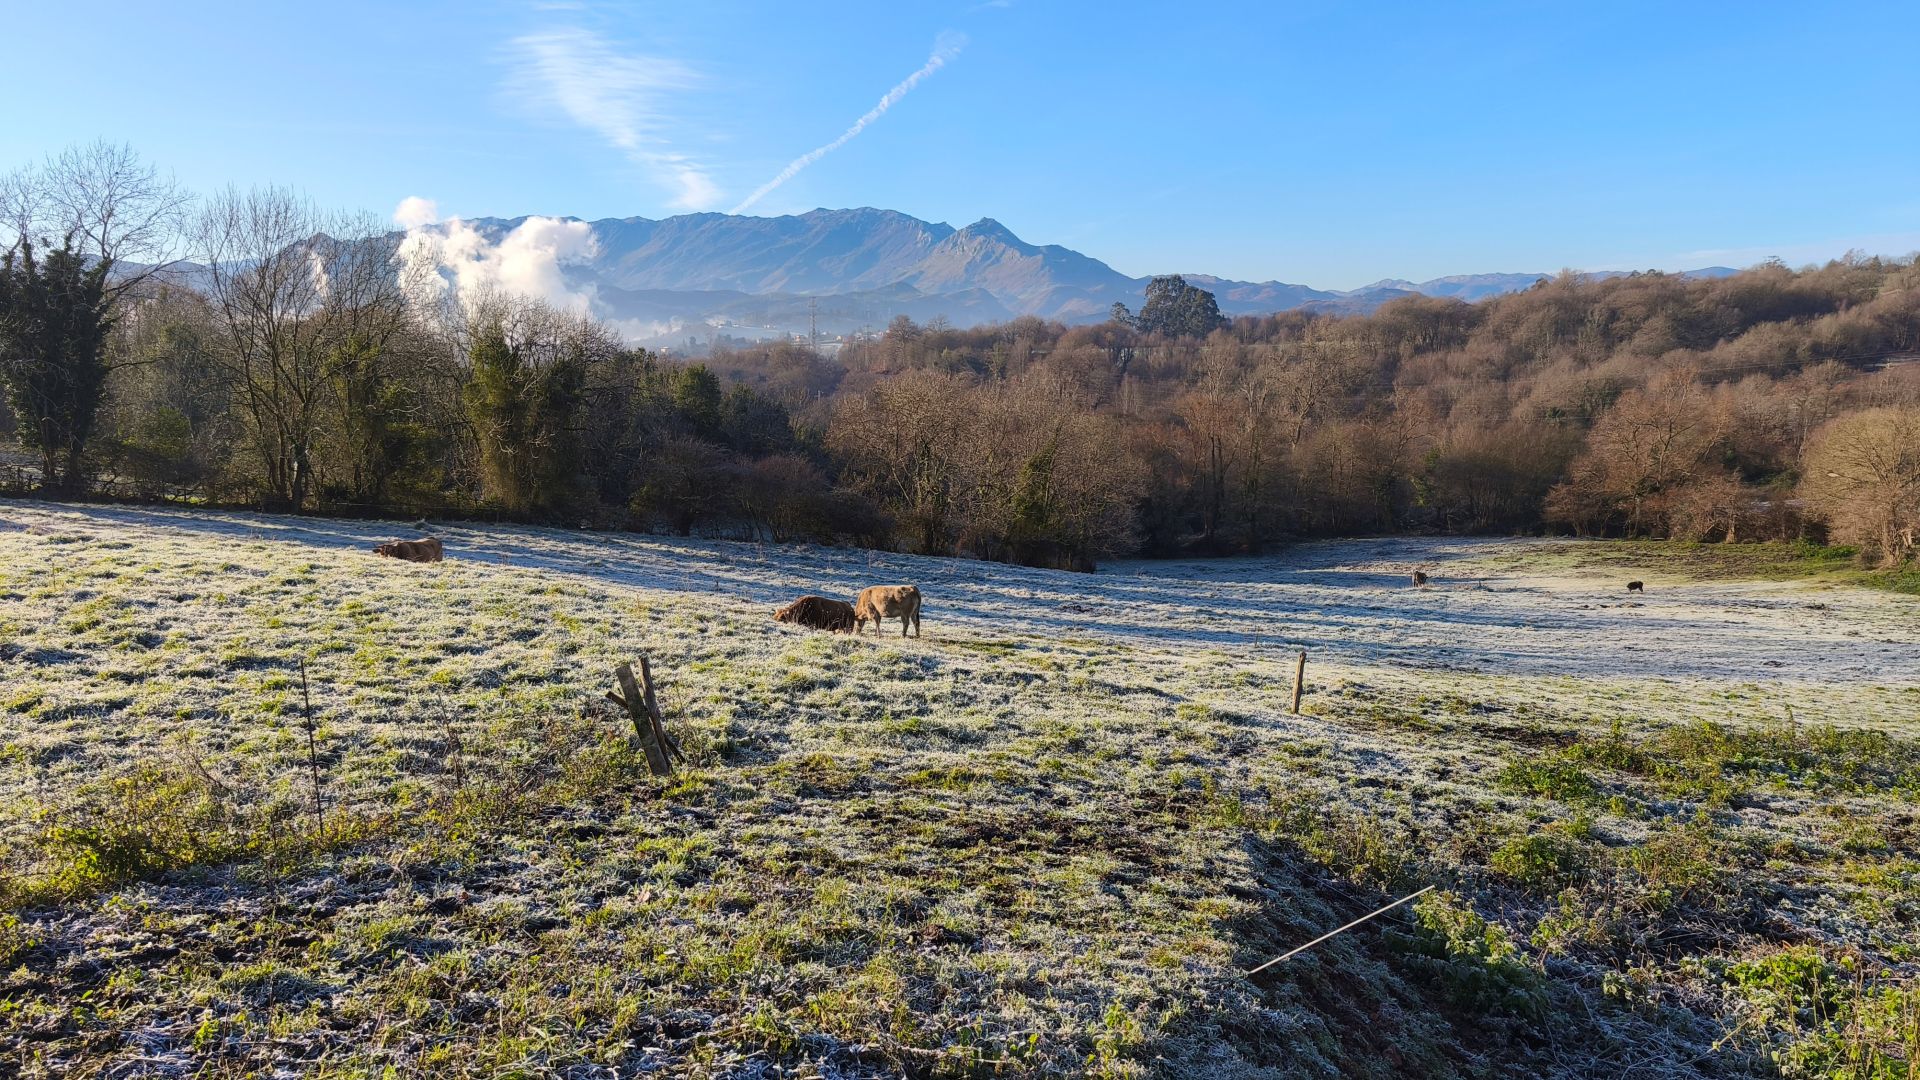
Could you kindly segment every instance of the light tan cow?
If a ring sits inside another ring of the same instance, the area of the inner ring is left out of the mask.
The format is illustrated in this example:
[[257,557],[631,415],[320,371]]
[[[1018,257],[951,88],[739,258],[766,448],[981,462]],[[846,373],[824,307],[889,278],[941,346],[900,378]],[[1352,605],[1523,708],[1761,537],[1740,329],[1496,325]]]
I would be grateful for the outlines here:
[[419,540],[394,541],[376,546],[373,550],[376,555],[415,562],[429,563],[442,561],[444,556],[443,546],[440,540],[431,537]]
[[867,620],[873,621],[878,634],[882,618],[899,617],[902,623],[902,637],[906,636],[910,624],[915,637],[920,636],[921,594],[915,585],[897,585],[893,586],[873,586],[862,589],[855,605],[855,634],[861,633]]

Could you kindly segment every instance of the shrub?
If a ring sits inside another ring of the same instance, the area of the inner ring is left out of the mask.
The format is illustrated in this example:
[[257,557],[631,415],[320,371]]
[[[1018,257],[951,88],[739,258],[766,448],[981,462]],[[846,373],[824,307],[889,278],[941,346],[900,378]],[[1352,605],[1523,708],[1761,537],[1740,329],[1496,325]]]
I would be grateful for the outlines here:
[[1540,975],[1520,959],[1519,951],[1504,928],[1485,919],[1457,894],[1437,891],[1415,903],[1416,928],[1412,935],[1399,938],[1396,944],[1409,954],[1411,965],[1441,989],[1456,1007],[1472,1012],[1514,1015],[1537,1021],[1545,1018],[1547,1002]]
[[1584,847],[1576,838],[1561,831],[1548,831],[1511,839],[1493,852],[1489,864],[1495,872],[1534,892],[1550,893],[1578,881],[1588,864]]
[[1908,1080],[1920,1064],[1920,989],[1909,982],[1871,983],[1852,958],[1830,959],[1812,947],[1798,946],[1730,965],[1723,976],[1738,995],[1747,1014],[1741,1030],[1755,1034],[1771,1046],[1771,1057],[1783,1076],[1813,1080]]
[[1592,801],[1597,795],[1597,788],[1591,777],[1574,761],[1552,758],[1529,761],[1516,761],[1509,764],[1499,777],[1500,786],[1512,792],[1552,798],[1565,802],[1580,803]]
[[40,940],[14,914],[0,915],[0,973],[4,973],[19,958],[40,944]]
[[237,827],[233,814],[204,779],[148,765],[131,774],[106,781],[82,793],[82,809],[50,820],[43,836],[42,850],[52,865],[43,890],[63,899],[156,876],[177,868],[232,860],[250,849],[250,839]]
[[1653,759],[1645,750],[1629,741],[1624,734],[1624,726],[1615,719],[1605,740],[1581,740],[1568,749],[1567,755],[1572,760],[1594,764],[1624,772],[1643,775],[1653,772],[1655,767]]
[[1644,902],[1654,912],[1665,912],[1686,904],[1720,912],[1734,909],[1740,898],[1729,868],[1735,857],[1729,845],[1707,826],[1693,825],[1660,833],[1629,853],[1627,861],[1641,888]]

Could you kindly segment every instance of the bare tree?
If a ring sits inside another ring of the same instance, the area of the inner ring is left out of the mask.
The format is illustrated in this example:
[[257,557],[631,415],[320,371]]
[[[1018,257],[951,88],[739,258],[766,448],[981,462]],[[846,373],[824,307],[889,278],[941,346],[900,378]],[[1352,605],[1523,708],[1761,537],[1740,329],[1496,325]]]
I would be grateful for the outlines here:
[[1737,474],[1722,471],[1708,473],[1673,492],[1669,512],[1671,533],[1674,538],[1698,542],[1705,541],[1717,535],[1723,543],[1737,543],[1746,524],[1755,517],[1756,492],[1742,483]]
[[24,167],[0,176],[0,240],[10,249],[17,247],[22,239],[31,239],[39,230],[34,223],[44,218],[43,200],[38,170]]
[[355,370],[347,382],[366,378],[365,369],[406,322],[405,294],[380,227],[365,219],[323,215],[304,198],[284,189],[266,188],[243,193],[232,189],[210,201],[199,221],[196,237],[207,264],[208,293],[224,339],[215,355],[229,373],[261,473],[268,502],[289,509],[300,509],[316,489],[315,452],[337,397],[335,379],[343,364]]
[[846,461],[851,480],[895,511],[915,550],[928,553],[946,552],[957,527],[952,504],[960,472],[958,439],[970,421],[962,401],[968,387],[963,379],[926,372],[910,372],[885,381],[866,393],[846,400],[834,417],[826,439],[829,447]]
[[102,465],[132,483],[136,491],[155,496],[184,489],[214,494],[235,440],[230,385],[214,355],[221,337],[210,306],[201,294],[185,287],[156,288],[151,299],[132,308],[116,328],[115,352],[125,358],[124,369],[111,380],[103,411]]
[[1594,424],[1587,452],[1572,464],[1568,480],[1549,496],[1547,509],[1551,518],[1581,524],[1598,507],[1610,507],[1625,513],[1625,525],[1630,536],[1655,532],[1667,524],[1667,505],[1673,493],[1702,472],[1724,435],[1725,417],[1715,411],[1698,385],[1683,379],[1667,378],[1626,394]]
[[1809,444],[1804,461],[1803,494],[1829,520],[1834,539],[1859,544],[1877,554],[1883,566],[1893,566],[1920,554],[1920,407],[1888,406],[1842,415],[1819,430]]
[[136,291],[154,277],[174,270],[186,245],[185,228],[194,198],[126,145],[99,141],[69,148],[43,162],[0,179],[0,237],[10,248],[27,239],[51,247],[72,236],[75,248],[91,260],[104,260],[110,265],[109,296],[112,303]]

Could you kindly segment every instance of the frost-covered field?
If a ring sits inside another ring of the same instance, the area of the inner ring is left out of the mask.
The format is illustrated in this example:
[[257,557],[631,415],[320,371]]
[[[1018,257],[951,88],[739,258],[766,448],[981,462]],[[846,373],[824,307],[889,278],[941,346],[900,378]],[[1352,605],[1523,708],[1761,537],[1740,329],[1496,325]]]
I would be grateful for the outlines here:
[[[1920,603],[1885,592],[1611,570],[1601,549],[1522,541],[1376,540],[1300,546],[1272,559],[1117,564],[1094,576],[834,549],[771,547],[513,527],[440,526],[449,562],[425,567],[374,559],[367,546],[416,533],[392,523],[0,503],[0,846],[0,1057],[26,1075],[621,1075],[1169,1074],[1174,1075],[1748,1075],[1771,1055],[1807,1071],[1895,1053],[1914,1022],[1920,839]],[[776,602],[904,580],[926,594],[925,638],[848,640],[774,625]],[[599,699],[616,662],[649,654],[691,764],[669,781],[649,779]],[[1433,897],[1249,982],[1236,972],[1426,883]],[[1294,657],[1310,651],[1305,716],[1289,715]],[[309,757],[300,672],[318,725]]]

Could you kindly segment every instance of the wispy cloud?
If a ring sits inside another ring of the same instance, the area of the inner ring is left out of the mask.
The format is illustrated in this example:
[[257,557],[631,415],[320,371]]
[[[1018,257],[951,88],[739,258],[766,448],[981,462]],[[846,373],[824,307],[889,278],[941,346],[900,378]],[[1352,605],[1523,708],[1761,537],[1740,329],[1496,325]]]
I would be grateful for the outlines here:
[[883,115],[916,86],[951,61],[967,43],[966,36],[957,34],[942,34],[925,64],[887,92],[875,106],[857,120],[837,138],[795,159],[771,179],[756,189],[730,211],[735,214],[742,213],[815,162],[846,144]]
[[692,87],[698,80],[693,70],[675,60],[623,53],[599,35],[581,28],[565,28],[516,38],[510,43],[513,68],[508,87],[531,105],[561,113],[571,121],[599,135],[648,171],[653,178],[673,193],[671,203],[678,208],[696,210],[713,207],[721,194],[702,163],[672,148],[665,136],[666,118],[662,102],[673,93]]
[[1677,269],[1692,269],[1711,263],[1740,267],[1749,266],[1769,258],[1779,258],[1790,265],[1796,266],[1839,258],[1852,251],[1875,255],[1900,257],[1920,251],[1920,231],[1829,238],[1824,240],[1737,248],[1702,249],[1678,253],[1654,260],[1649,264]]

